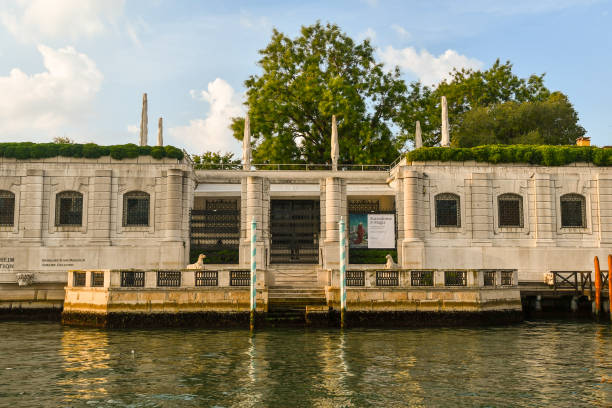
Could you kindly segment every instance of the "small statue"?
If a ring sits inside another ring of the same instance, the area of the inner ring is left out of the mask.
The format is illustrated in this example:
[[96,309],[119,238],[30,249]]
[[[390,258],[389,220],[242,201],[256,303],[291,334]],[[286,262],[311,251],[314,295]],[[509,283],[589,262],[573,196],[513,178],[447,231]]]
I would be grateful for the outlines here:
[[207,257],[203,254],[200,254],[196,263],[187,265],[186,269],[204,269],[204,259]]
[[396,269],[400,266],[396,263],[395,263],[391,254],[387,254],[386,257],[387,262],[386,263],[385,268],[388,269]]
[[547,285],[552,286],[554,286],[554,274],[551,272],[548,272],[544,273],[544,281]]

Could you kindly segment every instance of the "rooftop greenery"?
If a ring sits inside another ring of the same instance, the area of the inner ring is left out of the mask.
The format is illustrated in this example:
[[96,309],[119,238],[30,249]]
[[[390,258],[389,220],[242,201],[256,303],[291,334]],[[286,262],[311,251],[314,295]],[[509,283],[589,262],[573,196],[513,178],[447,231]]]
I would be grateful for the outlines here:
[[612,148],[602,148],[591,146],[586,147],[572,146],[530,145],[485,145],[469,148],[437,147],[423,147],[407,153],[407,161],[468,161],[473,160],[478,162],[497,163],[522,163],[549,166],[560,166],[580,162],[592,163],[598,166],[612,166]]
[[100,146],[92,143],[83,144],[61,143],[42,143],[20,142],[18,143],[0,143],[0,157],[15,158],[20,160],[50,158],[59,156],[66,157],[95,159],[104,156],[110,156],[114,159],[120,160],[126,158],[136,158],[139,156],[151,156],[156,159],[161,159],[165,157],[181,160],[184,156],[183,151],[173,146],[139,146],[132,144],[104,146]]

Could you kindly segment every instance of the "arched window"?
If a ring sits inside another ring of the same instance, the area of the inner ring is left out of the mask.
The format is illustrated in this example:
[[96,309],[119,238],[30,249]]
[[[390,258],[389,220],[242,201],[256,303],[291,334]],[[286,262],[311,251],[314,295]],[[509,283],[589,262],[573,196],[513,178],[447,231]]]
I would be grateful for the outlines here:
[[560,197],[561,219],[561,228],[586,228],[586,202],[585,197],[579,194],[570,193]]
[[523,221],[523,197],[517,194],[507,193],[499,196],[498,199],[498,215],[499,227],[517,227],[522,228],[524,224]]
[[436,195],[435,199],[435,205],[436,227],[461,227],[460,210],[460,199],[458,195],[450,193],[444,193]]
[[0,190],[0,226],[14,226],[14,217],[15,197],[13,193],[9,191]]
[[149,219],[150,197],[148,193],[140,191],[134,191],[123,194],[123,227],[136,226],[149,226]]
[[74,191],[64,191],[56,195],[55,222],[56,226],[82,226],[83,202],[83,196],[81,193]]

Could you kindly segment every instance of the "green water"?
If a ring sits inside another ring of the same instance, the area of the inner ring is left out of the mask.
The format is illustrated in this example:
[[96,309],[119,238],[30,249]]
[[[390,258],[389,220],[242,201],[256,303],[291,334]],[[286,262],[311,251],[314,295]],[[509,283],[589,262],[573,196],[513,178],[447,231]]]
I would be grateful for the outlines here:
[[609,325],[586,322],[538,321],[507,327],[468,329],[360,330],[265,330],[251,335],[246,330],[134,330],[112,331],[63,327],[55,323],[0,322],[0,406],[16,407],[57,406],[149,407],[200,406],[288,407],[295,406],[335,407],[340,406],[612,406],[612,331]]

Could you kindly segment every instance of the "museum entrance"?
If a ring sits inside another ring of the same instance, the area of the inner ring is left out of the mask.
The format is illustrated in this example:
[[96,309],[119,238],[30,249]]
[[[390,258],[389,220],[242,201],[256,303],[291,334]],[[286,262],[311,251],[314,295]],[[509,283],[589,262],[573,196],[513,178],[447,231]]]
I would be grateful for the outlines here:
[[318,264],[319,260],[320,210],[320,204],[318,200],[271,200],[270,211],[270,231],[271,235],[270,264]]

